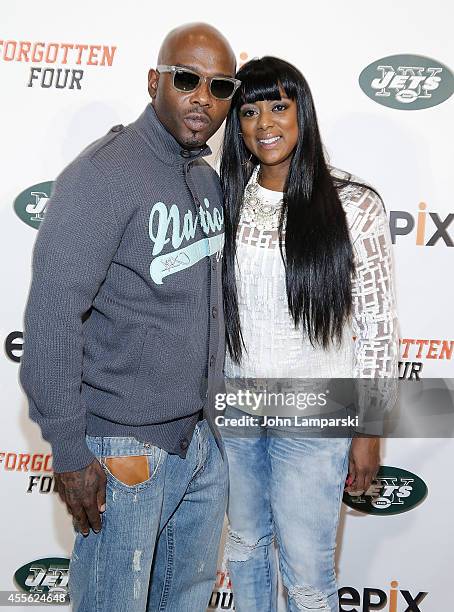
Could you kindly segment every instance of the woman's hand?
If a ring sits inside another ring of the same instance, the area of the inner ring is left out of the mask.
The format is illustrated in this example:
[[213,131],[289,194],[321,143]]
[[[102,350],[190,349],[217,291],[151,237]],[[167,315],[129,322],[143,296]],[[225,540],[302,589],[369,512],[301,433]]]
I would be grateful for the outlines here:
[[345,489],[348,493],[367,491],[372,482],[375,478],[380,466],[380,437],[354,437],[351,444],[349,462],[349,472]]

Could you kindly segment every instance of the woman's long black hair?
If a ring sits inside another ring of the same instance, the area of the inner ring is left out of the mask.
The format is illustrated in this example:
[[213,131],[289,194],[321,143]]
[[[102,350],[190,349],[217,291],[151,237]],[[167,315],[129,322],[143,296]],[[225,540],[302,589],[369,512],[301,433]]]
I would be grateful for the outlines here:
[[308,84],[299,70],[284,60],[268,56],[246,62],[235,76],[243,82],[233,99],[226,123],[220,172],[225,201],[225,245],[223,263],[224,300],[227,346],[233,362],[240,363],[244,346],[238,309],[238,297],[235,277],[236,239],[245,187],[258,160],[247,151],[242,138],[238,111],[242,105],[260,100],[281,100],[280,86],[289,98],[296,102],[299,128],[299,138],[293,154],[284,191],[284,203],[279,225],[279,242],[282,246],[284,219],[285,223],[285,249],[281,253],[285,266],[288,307],[296,327],[301,326],[312,344],[326,347],[334,340],[341,340],[343,326],[352,311],[352,289],[351,276],[354,272],[353,252],[345,215],[338,193],[346,181],[333,179],[325,160],[312,96]]

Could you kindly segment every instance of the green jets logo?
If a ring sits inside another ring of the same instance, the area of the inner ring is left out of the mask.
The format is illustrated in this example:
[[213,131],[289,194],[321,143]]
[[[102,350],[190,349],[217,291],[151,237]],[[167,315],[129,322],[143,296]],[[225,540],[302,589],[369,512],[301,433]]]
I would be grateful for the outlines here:
[[424,500],[427,494],[427,486],[420,477],[406,470],[388,466],[381,466],[376,478],[367,491],[356,494],[344,492],[343,500],[345,504],[351,508],[365,513],[377,515],[386,515],[403,513],[412,509]]
[[433,107],[447,100],[452,94],[454,90],[454,78],[450,69],[436,60],[421,55],[394,55],[383,58],[372,63],[363,70],[359,77],[359,84],[364,93],[370,98],[381,105],[396,109],[407,110],[419,110]]
[[15,582],[23,591],[33,593],[50,593],[54,594],[58,593],[67,594],[68,580],[69,559],[65,558],[43,558],[28,563],[19,568],[14,575]]
[[47,181],[32,186],[26,189],[18,195],[14,202],[14,209],[19,218],[25,223],[31,227],[38,229],[40,224],[44,217],[48,201],[52,192],[53,181]]

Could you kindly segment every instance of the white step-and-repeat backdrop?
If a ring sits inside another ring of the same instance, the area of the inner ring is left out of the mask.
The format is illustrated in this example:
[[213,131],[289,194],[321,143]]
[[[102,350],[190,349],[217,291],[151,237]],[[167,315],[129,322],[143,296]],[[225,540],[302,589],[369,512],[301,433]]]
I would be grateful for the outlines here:
[[[44,0],[38,3],[4,4],[0,9],[0,92],[2,132],[0,151],[0,244],[1,278],[0,331],[4,350],[0,356],[1,414],[0,441],[0,483],[2,494],[0,510],[0,590],[42,591],[65,586],[73,536],[71,520],[53,489],[51,450],[34,423],[28,420],[26,402],[17,380],[22,347],[22,319],[29,285],[31,251],[55,176],[85,146],[115,124],[132,122],[148,102],[146,85],[148,68],[155,65],[159,44],[168,30],[184,22],[205,21],[221,29],[231,42],[239,62],[270,53],[295,63],[304,72],[315,97],[323,139],[332,163],[366,179],[381,192],[387,209],[393,238],[400,323],[402,378],[453,378],[454,336],[452,317],[454,251],[453,160],[453,78],[448,65],[454,57],[453,10],[444,0],[413,0],[366,2],[360,0],[274,3],[233,1],[223,4],[209,1],[153,3],[148,1],[119,2],[79,0],[73,3]],[[426,439],[388,439],[384,444],[378,504],[363,496],[342,506],[337,565],[342,611],[445,612],[454,610],[452,571],[454,564],[454,489],[451,485],[454,443],[450,438]],[[235,609],[228,577],[221,564],[209,609]],[[219,134],[211,142],[214,153],[219,149]]]

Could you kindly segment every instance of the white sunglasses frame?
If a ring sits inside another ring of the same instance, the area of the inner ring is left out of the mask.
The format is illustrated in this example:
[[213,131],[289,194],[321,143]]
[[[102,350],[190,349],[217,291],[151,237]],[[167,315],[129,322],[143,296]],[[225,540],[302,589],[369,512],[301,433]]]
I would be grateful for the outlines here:
[[[157,72],[162,73],[168,72],[173,74],[172,83],[175,90],[185,94],[185,90],[178,89],[175,85],[175,74],[179,71],[184,71],[193,74],[199,78],[199,84],[193,89],[188,91],[187,93],[195,91],[199,88],[202,81],[209,82],[209,90],[211,95],[218,100],[225,101],[231,100],[241,84],[241,80],[231,77],[214,76],[212,77],[202,75],[195,71],[184,66],[172,65],[165,65],[161,64],[156,66]],[[228,98],[220,98],[214,95],[211,88],[211,83],[214,79],[223,81],[227,81],[233,84],[233,92]]]

